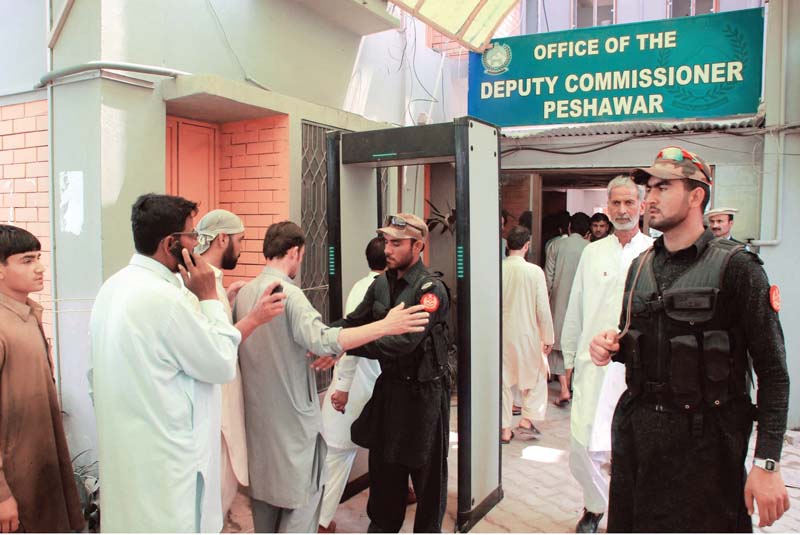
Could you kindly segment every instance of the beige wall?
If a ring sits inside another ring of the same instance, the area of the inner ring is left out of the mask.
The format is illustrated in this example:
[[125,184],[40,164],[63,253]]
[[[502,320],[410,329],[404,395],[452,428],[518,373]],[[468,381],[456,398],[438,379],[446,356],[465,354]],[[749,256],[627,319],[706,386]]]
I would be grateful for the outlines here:
[[[101,21],[102,51],[99,59],[158,65],[200,74],[215,74],[235,80],[244,80],[245,75],[236,58],[248,75],[271,90],[329,106],[342,106],[361,37],[338,26],[293,0],[211,0],[219,22],[206,1],[193,0],[104,0],[102,4]],[[228,49],[220,23],[230,43]]]

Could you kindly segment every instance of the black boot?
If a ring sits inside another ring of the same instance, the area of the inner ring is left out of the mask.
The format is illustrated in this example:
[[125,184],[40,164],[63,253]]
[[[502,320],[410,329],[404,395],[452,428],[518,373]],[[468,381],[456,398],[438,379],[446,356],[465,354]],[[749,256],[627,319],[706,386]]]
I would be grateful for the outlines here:
[[584,508],[583,514],[576,526],[575,531],[577,533],[597,533],[599,525],[604,513],[594,513],[590,512]]

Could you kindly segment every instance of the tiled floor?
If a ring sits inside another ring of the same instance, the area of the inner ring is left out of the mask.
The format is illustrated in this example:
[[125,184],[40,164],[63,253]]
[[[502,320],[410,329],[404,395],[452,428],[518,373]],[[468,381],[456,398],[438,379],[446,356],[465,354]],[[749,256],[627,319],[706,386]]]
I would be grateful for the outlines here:
[[[472,532],[548,532],[561,533],[572,532],[582,507],[581,491],[571,475],[567,465],[569,437],[569,407],[559,408],[549,405],[547,421],[536,425],[543,431],[539,441],[524,441],[516,439],[503,447],[503,487],[506,497],[473,528]],[[772,533],[783,532],[800,532],[800,491],[797,487],[800,482],[800,432],[792,434],[794,444],[787,442],[784,447],[782,467],[787,484],[793,484],[789,491],[792,508],[774,526],[756,532]],[[365,532],[369,523],[366,513],[367,490],[340,505],[335,518],[338,532]],[[253,527],[247,498],[241,493],[237,498],[225,527],[225,532],[253,532]],[[457,490],[456,483],[457,453],[453,447],[449,456],[448,506],[443,530],[451,533],[454,529]],[[415,506],[410,506],[402,532],[412,532]],[[451,420],[452,432],[456,430],[455,407]],[[551,401],[556,396],[551,384]]]

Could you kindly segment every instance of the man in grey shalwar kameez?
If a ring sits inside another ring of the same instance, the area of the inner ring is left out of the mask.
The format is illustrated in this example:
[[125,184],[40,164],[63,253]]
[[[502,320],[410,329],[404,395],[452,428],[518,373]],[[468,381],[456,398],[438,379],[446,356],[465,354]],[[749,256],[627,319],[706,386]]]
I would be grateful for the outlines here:
[[278,279],[287,297],[284,316],[256,330],[238,349],[244,389],[245,415],[251,495],[255,532],[316,532],[324,483],[323,471],[327,448],[321,434],[322,424],[314,370],[333,366],[335,358],[321,356],[309,367],[308,351],[318,355],[336,355],[387,335],[423,331],[428,315],[420,305],[406,309],[396,308],[383,320],[359,327],[345,329],[328,327],[300,289],[292,282],[302,262],[305,241],[302,230],[295,224],[287,221],[271,225],[264,239],[265,268],[259,276],[242,288],[235,302],[234,316],[239,317],[247,313],[269,284]]
[[564,406],[571,397],[569,389],[569,376],[565,368],[563,355],[561,349],[561,334],[574,278],[583,249],[590,243],[584,236],[590,231],[590,217],[581,211],[571,215],[569,227],[570,234],[567,238],[555,240],[548,253],[545,269],[547,288],[550,300],[555,336],[555,342],[552,350],[548,356],[549,365],[551,374],[559,376],[561,391],[559,399],[554,403],[559,406]]

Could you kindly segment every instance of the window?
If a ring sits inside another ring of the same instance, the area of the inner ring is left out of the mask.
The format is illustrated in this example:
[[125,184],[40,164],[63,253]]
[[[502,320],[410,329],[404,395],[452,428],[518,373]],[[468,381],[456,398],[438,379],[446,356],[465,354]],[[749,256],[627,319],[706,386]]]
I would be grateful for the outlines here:
[[573,28],[581,28],[614,24],[615,0],[575,0],[573,11],[574,15],[574,19]]
[[719,0],[670,0],[670,17],[673,18],[706,14],[719,12]]

